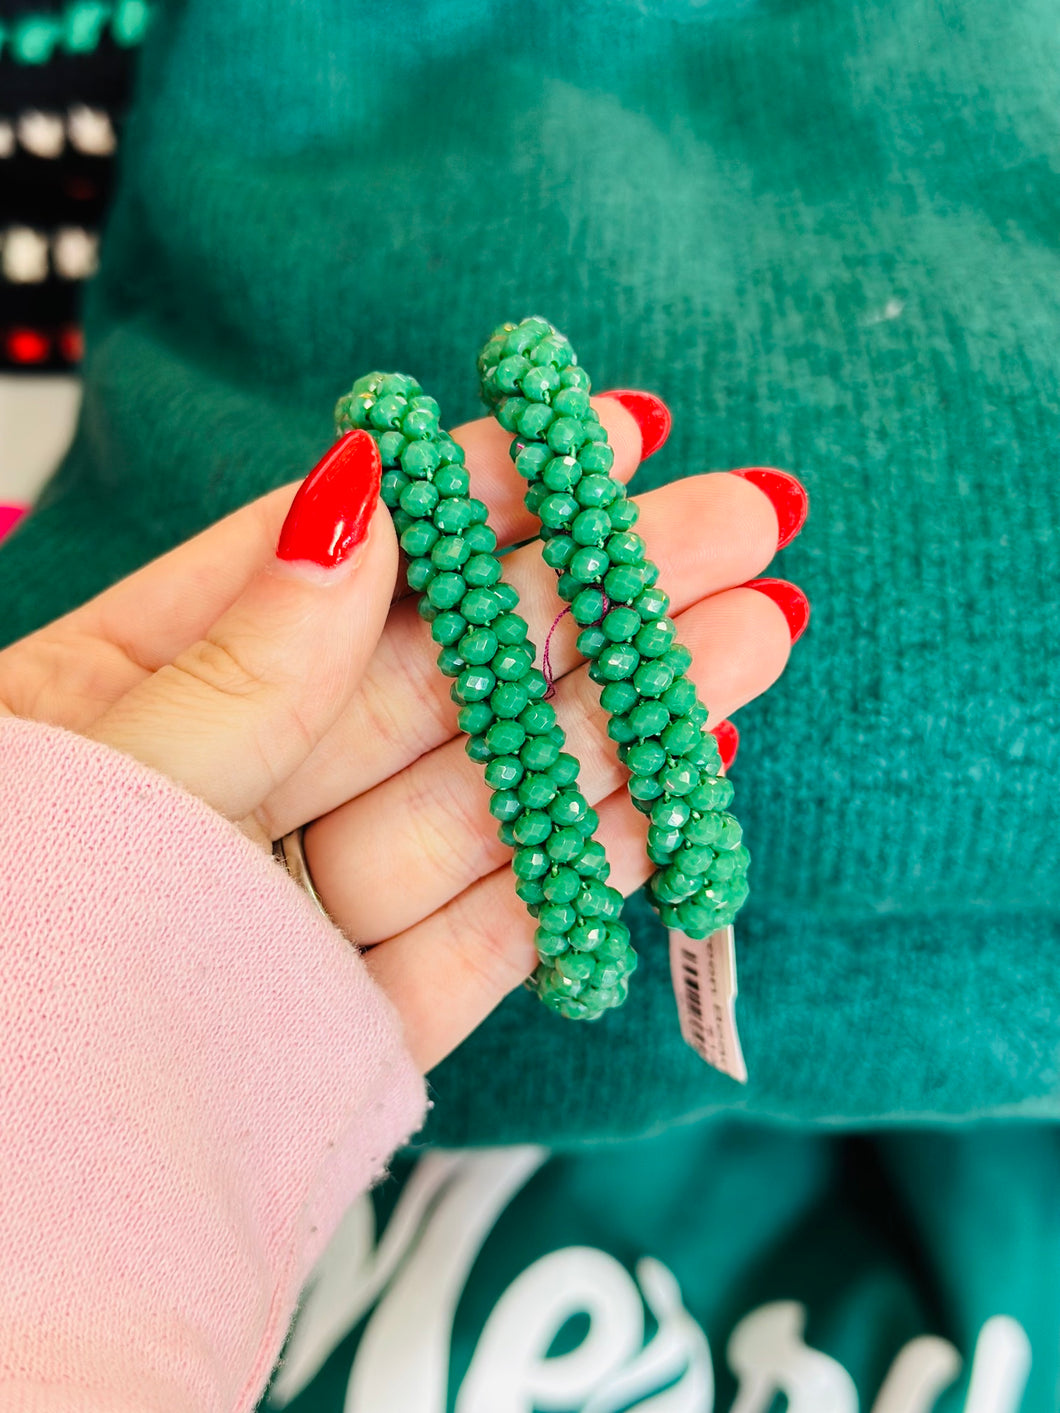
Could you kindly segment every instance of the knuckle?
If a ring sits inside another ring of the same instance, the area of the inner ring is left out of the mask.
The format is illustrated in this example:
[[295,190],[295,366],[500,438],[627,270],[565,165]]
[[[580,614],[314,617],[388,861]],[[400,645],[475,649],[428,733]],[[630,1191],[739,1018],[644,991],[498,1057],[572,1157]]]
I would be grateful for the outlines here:
[[173,670],[183,678],[226,697],[245,698],[258,693],[264,685],[260,676],[242,659],[235,646],[208,636],[175,658],[172,665]]
[[445,761],[439,768],[434,764],[409,771],[405,809],[412,836],[411,846],[426,868],[461,889],[495,867],[500,846],[484,828],[485,820],[491,818],[485,811],[485,801],[457,762]]

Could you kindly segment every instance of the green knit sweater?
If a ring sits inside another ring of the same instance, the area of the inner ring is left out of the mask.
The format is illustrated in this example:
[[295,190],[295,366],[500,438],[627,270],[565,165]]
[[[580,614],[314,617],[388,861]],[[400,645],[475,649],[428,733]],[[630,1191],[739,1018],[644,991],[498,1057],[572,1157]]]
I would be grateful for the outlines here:
[[727,1112],[832,1127],[1060,1116],[1060,709],[1057,702],[1060,540],[1060,161],[1055,118],[1060,32],[1053,0],[526,0],[516,8],[472,0],[415,0],[391,9],[348,0],[186,0],[162,8],[148,42],[102,264],[88,307],[85,403],[75,446],[35,512],[0,553],[0,606],[8,640],[52,617],[266,489],[303,473],[331,439],[330,407],[354,376],[375,367],[412,372],[440,401],[450,425],[478,414],[473,355],[496,322],[540,312],[569,334],[597,385],[654,388],[675,414],[670,444],[637,475],[635,491],[701,470],[770,463],[798,474],[812,495],[810,522],[773,568],[807,590],[815,615],[781,682],[740,714],[739,811],[753,857],[752,895],[739,920],[740,1024],[751,1079],[745,1090],[706,1068],[678,1037],[663,934],[639,898],[627,907],[642,960],[627,1008],[590,1027],[560,1021],[519,992],[436,1074],[432,1137],[450,1144],[636,1135],[673,1119]]

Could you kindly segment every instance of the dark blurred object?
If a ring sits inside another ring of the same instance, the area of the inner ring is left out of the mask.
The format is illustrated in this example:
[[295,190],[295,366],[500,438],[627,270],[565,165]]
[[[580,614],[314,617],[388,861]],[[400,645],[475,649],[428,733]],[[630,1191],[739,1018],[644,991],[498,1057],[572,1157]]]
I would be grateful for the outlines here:
[[70,370],[81,358],[80,299],[83,282],[96,268],[99,234],[111,187],[115,152],[130,93],[133,65],[152,13],[148,0],[74,0],[64,5],[41,0],[0,0],[0,372]]

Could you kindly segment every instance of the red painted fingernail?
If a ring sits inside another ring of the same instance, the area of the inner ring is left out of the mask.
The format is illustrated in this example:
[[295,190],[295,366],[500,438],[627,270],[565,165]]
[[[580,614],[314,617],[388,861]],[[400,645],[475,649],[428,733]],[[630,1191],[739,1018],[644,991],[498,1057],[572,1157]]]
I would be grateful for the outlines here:
[[774,505],[779,525],[778,551],[791,542],[803,527],[808,513],[808,495],[802,484],[792,474],[773,468],[763,467],[736,468],[730,473],[749,481],[763,491]]
[[671,414],[665,403],[655,395],[643,391],[617,390],[599,394],[600,397],[618,401],[635,419],[640,430],[642,443],[641,460],[646,460],[664,444],[669,436],[672,424]]
[[810,605],[804,593],[796,586],[788,581],[772,578],[759,578],[748,582],[741,586],[756,589],[774,601],[784,612],[793,644],[801,637],[808,624],[810,616]]
[[717,741],[722,763],[723,770],[728,770],[736,756],[739,746],[739,733],[735,725],[726,718],[710,731]]
[[342,563],[366,537],[369,524],[378,503],[381,480],[381,462],[377,445],[368,432],[358,429],[348,433],[332,447],[307,477],[297,492],[280,533],[276,554],[279,559],[287,561],[307,561],[329,568]]

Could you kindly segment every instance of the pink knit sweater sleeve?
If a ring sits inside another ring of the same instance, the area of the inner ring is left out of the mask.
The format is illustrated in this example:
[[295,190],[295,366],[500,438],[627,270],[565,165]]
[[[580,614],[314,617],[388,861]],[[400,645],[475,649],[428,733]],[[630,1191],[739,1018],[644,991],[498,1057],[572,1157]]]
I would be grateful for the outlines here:
[[303,1280],[352,1199],[383,1173],[389,1154],[423,1122],[425,1089],[402,1041],[395,1013],[346,939],[323,919],[279,865],[206,805],[132,759],[58,728],[7,718],[0,721],[0,895],[0,1406],[8,1413],[225,1413],[254,1408],[280,1350]]

